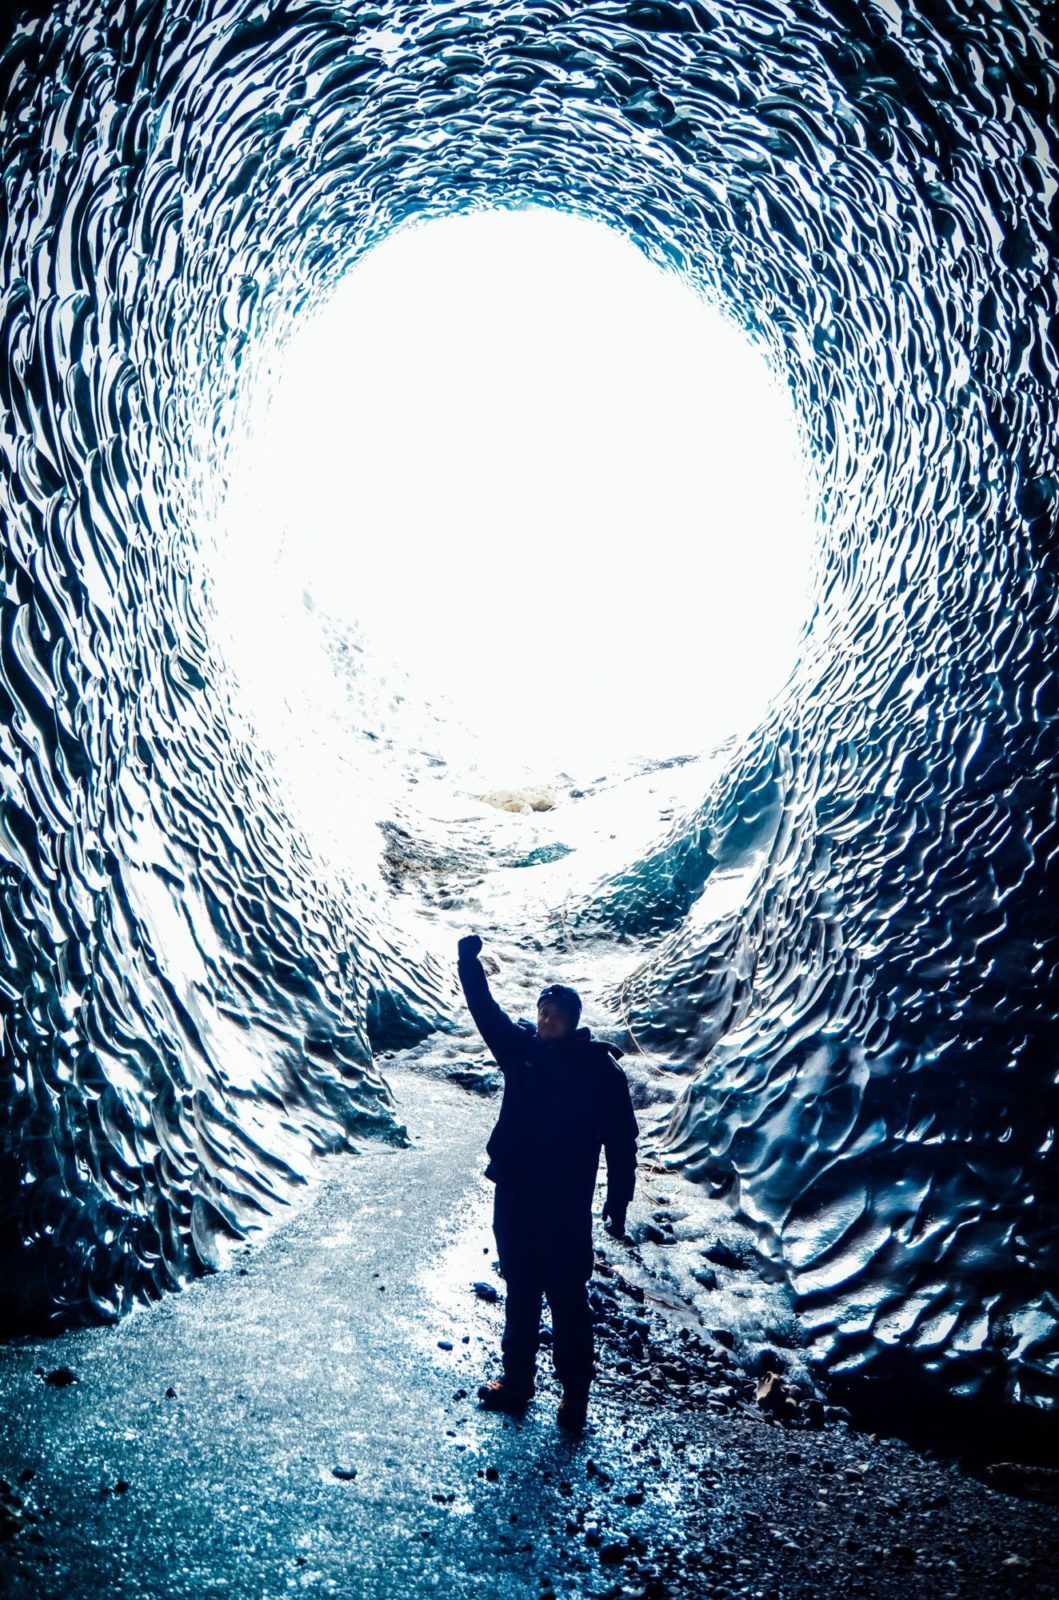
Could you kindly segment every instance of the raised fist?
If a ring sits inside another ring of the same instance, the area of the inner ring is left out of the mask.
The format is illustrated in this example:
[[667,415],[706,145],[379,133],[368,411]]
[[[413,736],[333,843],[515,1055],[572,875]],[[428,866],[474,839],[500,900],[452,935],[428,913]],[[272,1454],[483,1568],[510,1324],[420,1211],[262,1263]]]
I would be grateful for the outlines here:
[[460,939],[458,945],[458,953],[460,958],[471,958],[479,955],[482,948],[482,941],[480,936],[476,934],[469,934]]

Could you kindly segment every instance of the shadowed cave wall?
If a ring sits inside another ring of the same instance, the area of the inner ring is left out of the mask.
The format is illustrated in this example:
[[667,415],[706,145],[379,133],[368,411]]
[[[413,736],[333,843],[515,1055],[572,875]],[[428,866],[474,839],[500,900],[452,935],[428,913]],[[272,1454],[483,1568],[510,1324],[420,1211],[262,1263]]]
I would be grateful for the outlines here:
[[224,1258],[224,1244],[291,1194],[320,1152],[403,1135],[372,1050],[447,1026],[456,1002],[451,965],[393,922],[384,881],[327,882],[284,811],[270,762],[235,709],[212,637],[202,550],[255,368],[362,253],[404,220],[488,205],[553,204],[612,225],[726,306],[788,376],[821,490],[814,607],[791,678],[714,788],[655,851],[572,908],[571,926],[642,940],[616,1001],[642,1045],[663,1052],[688,1079],[669,1128],[672,1159],[731,1198],[787,1272],[819,1355],[841,1373],[899,1351],[953,1394],[1052,1408],[1057,1398],[1056,1013],[1056,288],[1055,70],[1032,6],[782,3],[387,5],[131,1],[28,12],[2,36],[3,185],[0,935],[0,1169],[8,1327],[112,1317]]

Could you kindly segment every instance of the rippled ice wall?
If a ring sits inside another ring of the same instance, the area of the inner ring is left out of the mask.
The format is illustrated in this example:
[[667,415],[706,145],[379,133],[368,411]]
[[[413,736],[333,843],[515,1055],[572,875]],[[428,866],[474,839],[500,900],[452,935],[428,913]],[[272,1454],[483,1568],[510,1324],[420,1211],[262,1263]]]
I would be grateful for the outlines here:
[[900,1345],[956,1389],[1051,1405],[1056,1397],[1055,1097],[1056,683],[1050,660],[1056,605],[1055,73],[1030,6],[782,3],[394,5],[91,2],[16,26],[0,60],[4,96],[2,822],[4,1281],[17,1283],[15,1315],[109,1315],[176,1282],[302,1177],[312,1154],[374,1131],[401,1137],[369,1046],[398,1024],[407,1037],[444,1023],[451,978],[391,923],[381,882],[326,885],[281,811],[269,766],[233,710],[212,641],[201,555],[245,381],[265,348],[401,219],[475,205],[553,203],[612,224],[727,304],[789,373],[823,485],[816,610],[793,678],[694,818],[576,909],[579,922],[647,937],[649,956],[619,996],[638,1039],[678,1056],[692,1075],[672,1120],[673,1157],[730,1192],[789,1270],[821,1349],[839,1368]]

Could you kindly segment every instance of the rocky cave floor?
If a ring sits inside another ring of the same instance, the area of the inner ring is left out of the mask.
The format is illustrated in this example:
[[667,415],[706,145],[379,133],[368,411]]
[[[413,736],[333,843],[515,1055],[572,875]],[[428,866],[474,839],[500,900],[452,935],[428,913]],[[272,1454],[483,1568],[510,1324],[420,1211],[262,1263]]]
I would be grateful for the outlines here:
[[[495,1269],[482,1151],[497,1105],[477,1075],[420,1054],[413,1064],[384,1063],[411,1146],[374,1146],[328,1162],[313,1200],[233,1256],[226,1269],[106,1327],[12,1341],[0,1348],[0,1593],[14,1600],[207,1597],[468,1595],[786,1600],[844,1593],[870,1597],[1049,1596],[1059,1593],[1059,1475],[1046,1468],[966,1461],[865,1430],[823,1394],[790,1348],[748,1354],[745,1339],[681,1295],[663,1263],[678,1246],[673,1188],[687,1180],[645,1165],[624,1242],[598,1229],[594,1287],[598,1373],[585,1434],[571,1439],[554,1422],[558,1395],[545,1332],[536,1397],[520,1420],[481,1411],[474,1392],[498,1367],[503,1287]],[[731,1245],[713,1246],[721,1271]]]

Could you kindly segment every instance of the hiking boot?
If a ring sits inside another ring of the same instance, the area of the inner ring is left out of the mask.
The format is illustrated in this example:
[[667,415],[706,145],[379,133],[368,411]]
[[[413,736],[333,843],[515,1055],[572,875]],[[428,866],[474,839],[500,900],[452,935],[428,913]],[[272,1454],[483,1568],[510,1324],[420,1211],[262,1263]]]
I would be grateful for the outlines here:
[[528,1386],[516,1384],[504,1377],[482,1384],[477,1391],[482,1409],[503,1411],[515,1413],[522,1411],[535,1392],[535,1384],[531,1381]]
[[586,1391],[564,1390],[557,1412],[557,1420],[560,1426],[572,1432],[579,1432],[583,1430],[587,1416],[588,1395]]

